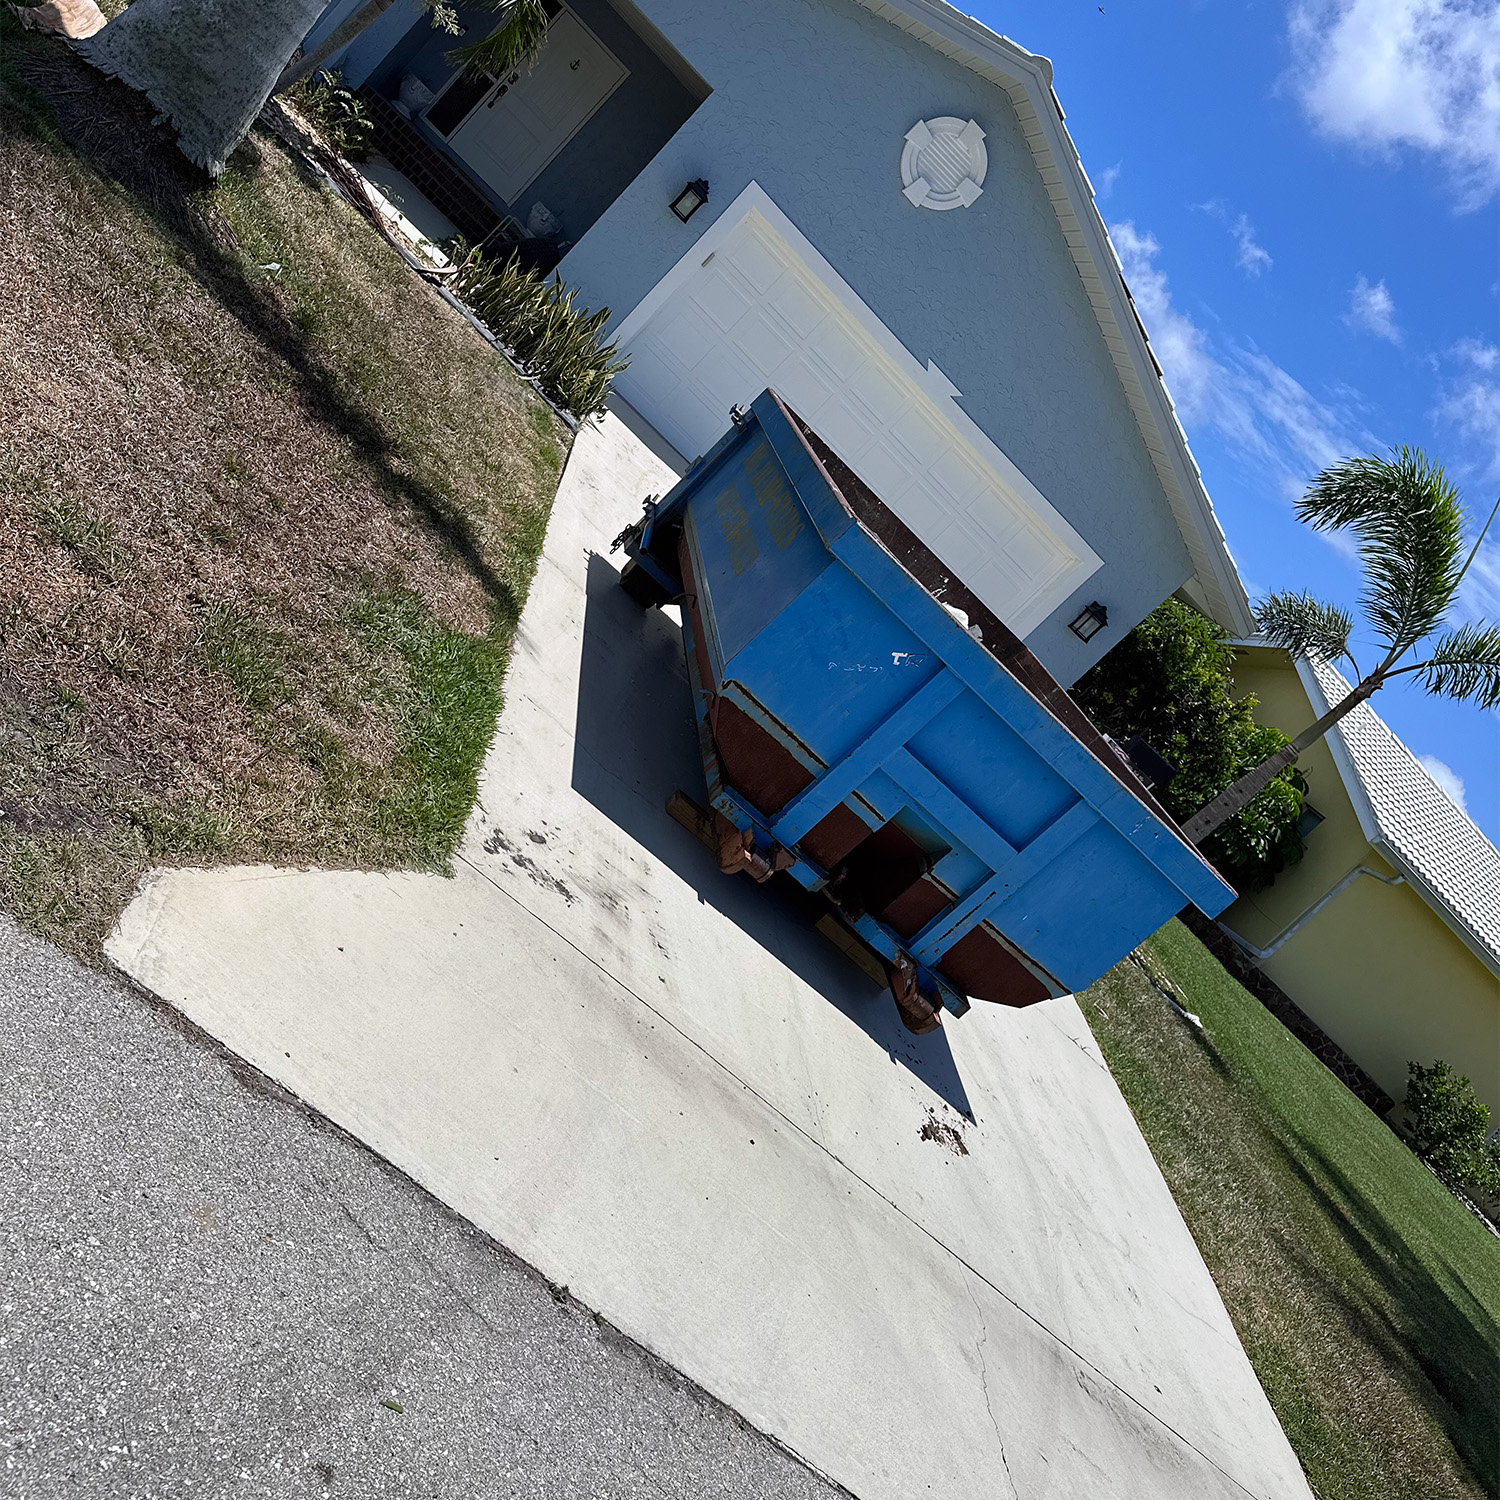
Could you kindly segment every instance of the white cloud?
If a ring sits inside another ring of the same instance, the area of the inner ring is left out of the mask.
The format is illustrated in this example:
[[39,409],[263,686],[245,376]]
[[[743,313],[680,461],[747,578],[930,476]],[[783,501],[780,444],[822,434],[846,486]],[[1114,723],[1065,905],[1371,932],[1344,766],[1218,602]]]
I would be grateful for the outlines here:
[[1416,758],[1432,778],[1461,811],[1467,812],[1465,783],[1446,763],[1432,755],[1421,755]]
[[1123,162],[1117,162],[1112,166],[1105,169],[1100,173],[1095,188],[1095,196],[1097,201],[1102,201],[1110,197],[1122,170]]
[[1248,276],[1257,277],[1273,265],[1272,257],[1256,240],[1254,229],[1247,214],[1241,213],[1232,218],[1229,209],[1222,199],[1212,199],[1197,207],[1227,225],[1236,247],[1236,263]]
[[1253,228],[1247,215],[1241,213],[1231,226],[1231,232],[1237,247],[1236,264],[1251,277],[1257,277],[1273,266],[1272,256],[1256,241]]
[[1355,331],[1367,332],[1393,344],[1401,344],[1401,332],[1396,322],[1394,301],[1383,280],[1373,284],[1361,273],[1350,292],[1350,306],[1344,317],[1345,324]]
[[1485,447],[1489,478],[1500,478],[1500,346],[1472,339],[1463,341],[1451,352],[1458,371],[1449,381],[1439,406],[1440,414],[1455,425],[1461,433]]
[[1338,408],[1314,396],[1291,375],[1258,350],[1225,339],[1217,342],[1173,302],[1167,277],[1158,263],[1161,247],[1155,237],[1126,220],[1110,229],[1128,283],[1185,426],[1212,426],[1286,497],[1298,496],[1316,472],[1348,454],[1375,445],[1350,408],[1356,393],[1341,392]]
[[[1437,412],[1477,447],[1479,460],[1474,467],[1490,487],[1500,481],[1500,346],[1473,339],[1462,341],[1449,355],[1457,370],[1448,380]],[[1459,607],[1470,616],[1500,622],[1500,520],[1496,521],[1464,581]],[[1496,497],[1494,487],[1486,491],[1466,483],[1465,490],[1476,529],[1483,524]]]
[[1478,208],[1500,190],[1500,0],[1293,0],[1289,16],[1290,40],[1296,60],[1290,78],[1304,108],[1316,126],[1332,138],[1375,150],[1413,149],[1436,158],[1449,173],[1463,209]]

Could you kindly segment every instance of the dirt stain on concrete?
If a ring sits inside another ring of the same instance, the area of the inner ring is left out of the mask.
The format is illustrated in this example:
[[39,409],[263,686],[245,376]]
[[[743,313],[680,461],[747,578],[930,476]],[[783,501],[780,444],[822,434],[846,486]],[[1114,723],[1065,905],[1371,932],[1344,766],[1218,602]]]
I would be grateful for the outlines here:
[[[503,831],[496,829],[485,841],[483,848],[490,854],[505,854],[511,862],[541,888],[550,890],[563,897],[570,906],[579,899],[565,882],[541,868],[534,859],[508,838]],[[535,833],[528,832],[528,837],[537,843],[545,843],[545,839],[539,839]]]
[[919,1133],[922,1140],[935,1142],[959,1156],[967,1156],[969,1152],[960,1129],[956,1128],[940,1118],[929,1106],[927,1117]]

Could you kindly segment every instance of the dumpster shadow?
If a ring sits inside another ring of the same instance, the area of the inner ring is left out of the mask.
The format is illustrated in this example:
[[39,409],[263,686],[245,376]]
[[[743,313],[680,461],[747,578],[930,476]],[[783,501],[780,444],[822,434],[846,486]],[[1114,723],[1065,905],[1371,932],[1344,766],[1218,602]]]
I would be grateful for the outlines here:
[[618,586],[618,572],[603,555],[589,555],[572,781],[573,789],[687,883],[704,903],[721,912],[855,1023],[894,1062],[905,1067],[961,1114],[971,1116],[971,1106],[943,1031],[917,1038],[904,1029],[886,989],[878,986],[813,928],[827,906],[785,876],[759,887],[744,876],[724,877],[715,856],[667,815],[665,802],[678,787],[702,804],[707,799],[676,612],[640,610]]

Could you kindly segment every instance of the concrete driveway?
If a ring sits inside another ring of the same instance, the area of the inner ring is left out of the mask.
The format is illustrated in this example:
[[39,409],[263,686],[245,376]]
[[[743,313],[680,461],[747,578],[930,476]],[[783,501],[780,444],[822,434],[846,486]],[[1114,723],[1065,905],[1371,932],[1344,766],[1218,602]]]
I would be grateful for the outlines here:
[[1037,1497],[1305,1497],[1309,1492],[1183,1222],[1074,1002],[1063,999],[1017,1013],[981,1006],[934,1037],[910,1038],[885,995],[821,938],[798,899],[718,875],[715,861],[663,812],[670,791],[701,784],[679,637],[667,614],[641,615],[616,586],[606,541],[675,476],[614,416],[580,435],[566,472],[511,668],[504,711],[454,878],[244,869],[159,872],[124,916],[109,953],[128,973],[742,1415],[863,1499]]

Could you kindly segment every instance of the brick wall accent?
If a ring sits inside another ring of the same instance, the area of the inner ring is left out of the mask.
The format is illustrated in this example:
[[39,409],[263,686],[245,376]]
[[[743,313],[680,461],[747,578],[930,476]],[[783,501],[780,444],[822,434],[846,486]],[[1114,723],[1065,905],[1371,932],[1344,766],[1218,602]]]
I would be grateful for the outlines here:
[[358,90],[358,97],[366,104],[374,129],[374,149],[410,180],[417,189],[455,225],[471,246],[493,233],[501,223],[500,215],[457,167],[431,145],[379,92],[367,85]]

